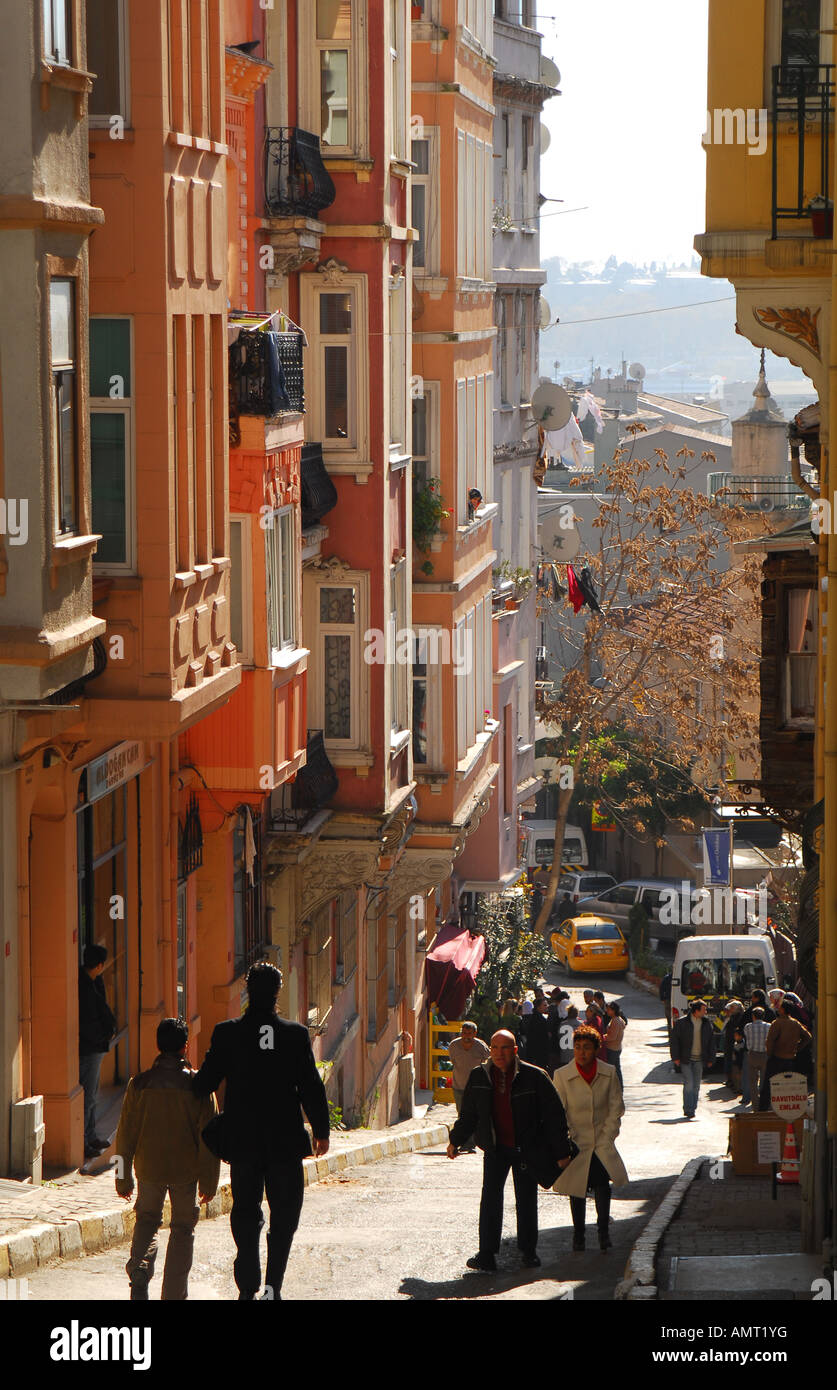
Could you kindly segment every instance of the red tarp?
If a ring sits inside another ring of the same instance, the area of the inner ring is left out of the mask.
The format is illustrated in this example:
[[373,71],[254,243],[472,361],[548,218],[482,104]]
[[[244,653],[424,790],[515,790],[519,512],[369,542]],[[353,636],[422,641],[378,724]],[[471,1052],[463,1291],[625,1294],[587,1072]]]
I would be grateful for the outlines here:
[[439,932],[433,948],[426,958],[426,978],[428,1003],[434,1003],[447,1020],[459,1020],[475,985],[475,981],[486,955],[486,942],[482,935],[472,937],[468,929],[456,924],[445,925]]

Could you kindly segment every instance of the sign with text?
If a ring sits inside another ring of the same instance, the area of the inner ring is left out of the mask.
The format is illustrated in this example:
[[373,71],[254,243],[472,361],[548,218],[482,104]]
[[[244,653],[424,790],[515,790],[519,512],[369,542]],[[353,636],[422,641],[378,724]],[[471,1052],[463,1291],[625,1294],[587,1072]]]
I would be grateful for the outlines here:
[[779,1073],[770,1079],[771,1106],[774,1112],[786,1121],[791,1122],[806,1115],[808,1111],[808,1097],[807,1080],[804,1075],[795,1072]]
[[142,741],[125,741],[94,760],[87,767],[87,800],[89,804],[111,792],[136,775],[143,768],[144,758],[144,747]]
[[704,829],[702,833],[703,837],[703,859],[704,887],[729,887],[732,862],[732,843],[733,829],[731,825],[720,829]]
[[768,1164],[781,1161],[781,1137],[779,1131],[757,1131],[757,1160],[759,1164]]

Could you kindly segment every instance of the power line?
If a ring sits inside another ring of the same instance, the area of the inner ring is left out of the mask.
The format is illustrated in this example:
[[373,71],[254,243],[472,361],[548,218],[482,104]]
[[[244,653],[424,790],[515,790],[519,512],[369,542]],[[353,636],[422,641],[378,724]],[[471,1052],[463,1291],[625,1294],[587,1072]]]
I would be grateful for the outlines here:
[[573,326],[587,323],[609,321],[617,319],[655,314],[726,302],[731,302],[735,301],[735,296],[728,296],[720,299],[701,301],[675,306],[668,306],[642,311],[636,311],[571,321],[558,319],[549,328],[559,325],[564,326]]

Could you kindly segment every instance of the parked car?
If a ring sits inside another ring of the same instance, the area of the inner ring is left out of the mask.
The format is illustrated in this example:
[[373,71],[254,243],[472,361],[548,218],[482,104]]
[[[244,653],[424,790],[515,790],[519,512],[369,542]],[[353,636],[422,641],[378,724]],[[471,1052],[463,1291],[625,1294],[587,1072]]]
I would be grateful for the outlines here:
[[583,872],[568,872],[562,873],[558,883],[555,901],[557,905],[565,893],[569,893],[573,903],[577,903],[581,900],[603,892],[608,888],[616,884],[616,878],[612,875],[591,870]]
[[592,914],[581,914],[567,920],[553,930],[550,936],[550,945],[559,967],[569,974],[614,972],[624,975],[630,967],[630,955],[627,940],[615,921]]
[[[627,928],[631,907],[638,903],[644,909],[653,928],[649,934],[661,941],[676,943],[680,938],[695,930],[689,919],[692,906],[697,901],[693,881],[671,878],[637,879],[621,882],[589,898],[580,899],[579,905],[584,912],[601,913]],[[671,909],[667,916],[674,916],[674,921],[660,921],[660,907]],[[689,896],[687,902],[683,901],[684,893]]]

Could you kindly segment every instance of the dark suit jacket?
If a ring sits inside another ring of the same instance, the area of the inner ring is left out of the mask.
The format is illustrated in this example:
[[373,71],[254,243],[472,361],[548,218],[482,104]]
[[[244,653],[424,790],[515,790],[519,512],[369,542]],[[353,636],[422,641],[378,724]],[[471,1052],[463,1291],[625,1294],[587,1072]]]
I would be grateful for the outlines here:
[[80,966],[78,980],[79,1022],[79,1054],[106,1053],[110,1047],[110,1042],[116,1031],[116,1020],[107,1002],[103,980],[99,977],[92,979],[84,968]]
[[325,1088],[316,1067],[307,1029],[272,1012],[248,1010],[242,1018],[221,1023],[214,1029],[209,1049],[193,1084],[196,1095],[203,1096],[215,1091],[226,1080],[224,1107],[224,1155],[232,1161],[253,1161],[263,1163],[303,1158],[312,1153],[302,1114],[303,1108],[317,1140],[329,1138],[329,1116]]
[[[564,1109],[554,1085],[547,1075],[539,1068],[517,1059],[511,1085],[511,1105],[516,1144],[525,1157],[535,1154],[539,1146],[547,1146],[556,1160],[570,1156],[571,1151]],[[471,1071],[463,1096],[460,1116],[449,1131],[451,1143],[462,1146],[474,1134],[478,1146],[487,1152],[496,1148],[493,1114],[493,1063],[489,1061]]]
[[[695,1023],[690,1012],[679,1019],[671,1032],[671,1055],[674,1062],[690,1062]],[[704,1065],[708,1065],[715,1060],[715,1034],[710,1020],[705,1016],[701,1021],[701,1059]]]

